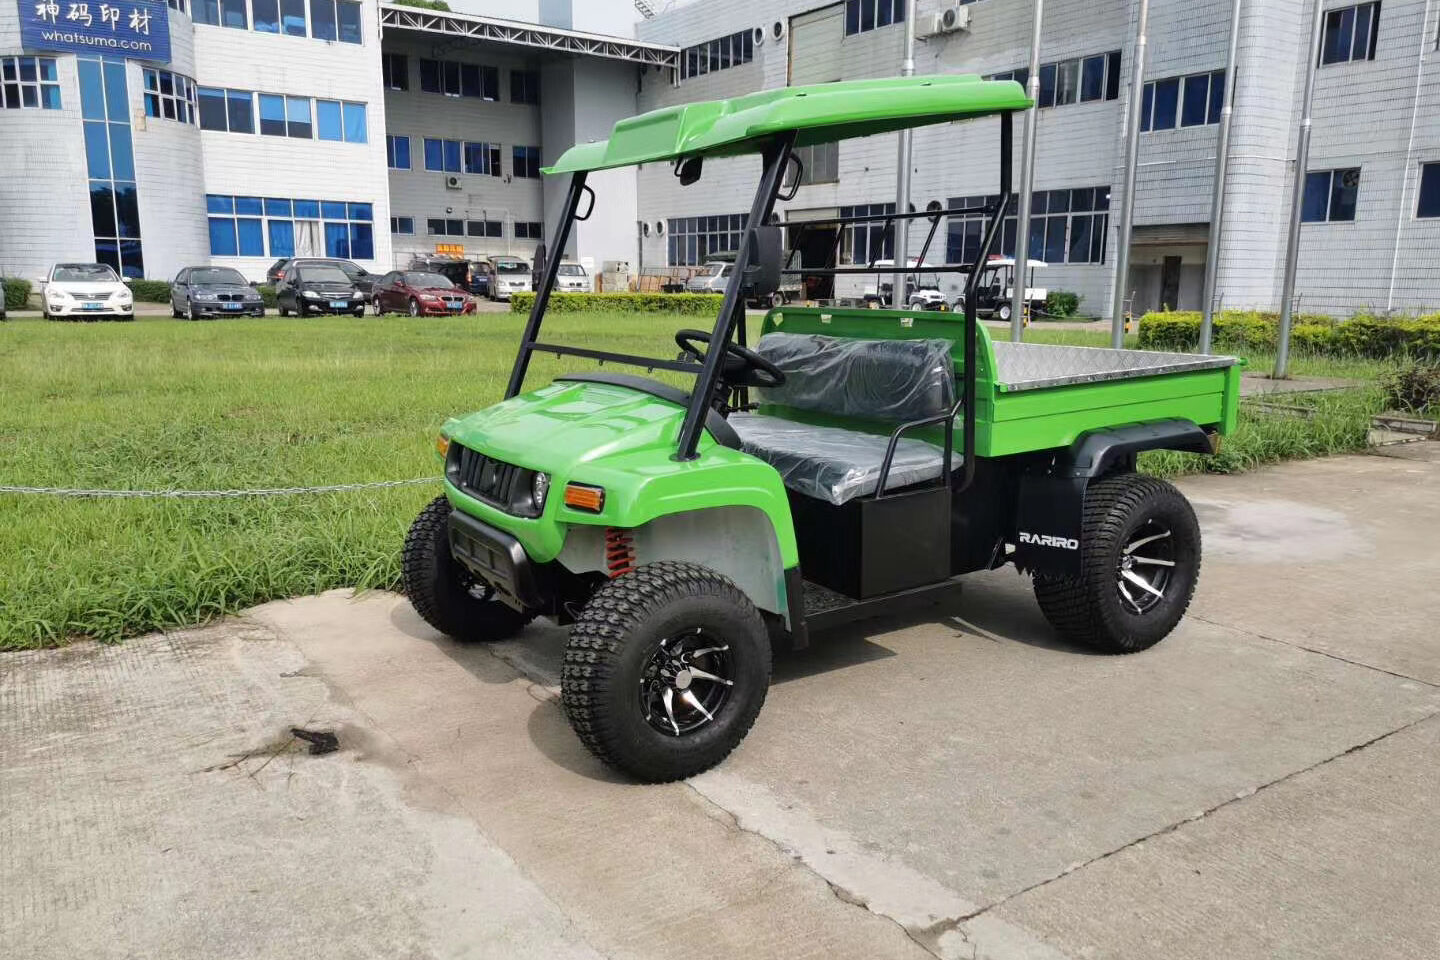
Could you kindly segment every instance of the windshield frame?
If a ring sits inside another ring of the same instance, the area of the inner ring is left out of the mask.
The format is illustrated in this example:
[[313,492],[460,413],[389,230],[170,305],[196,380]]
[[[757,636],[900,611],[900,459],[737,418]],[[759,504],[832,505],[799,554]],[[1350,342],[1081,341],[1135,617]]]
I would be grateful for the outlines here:
[[[236,268],[208,266],[192,268],[187,282],[191,285],[213,286],[218,285],[230,285],[249,286],[250,282]],[[201,279],[200,275],[208,272],[229,274],[238,279],[232,280]]]
[[[52,271],[51,281],[61,283],[112,283],[121,282],[120,278],[109,264],[93,263],[70,263],[66,264],[56,264]],[[84,270],[104,270],[104,276],[85,276],[71,277],[61,276],[61,272],[68,272]]]
[[497,274],[530,274],[532,270],[531,265],[518,258],[499,260],[492,261],[492,266]]
[[[296,281],[300,283],[333,282],[342,282],[353,286],[353,280],[344,270],[334,263],[304,263],[296,266]],[[317,271],[324,272],[332,272],[339,275],[339,281],[324,277],[314,277],[313,273]]]
[[[425,289],[441,288],[450,289],[460,289],[454,281],[437,271],[401,271],[401,279],[407,286]],[[432,278],[442,281],[441,283],[417,282],[417,278]]]

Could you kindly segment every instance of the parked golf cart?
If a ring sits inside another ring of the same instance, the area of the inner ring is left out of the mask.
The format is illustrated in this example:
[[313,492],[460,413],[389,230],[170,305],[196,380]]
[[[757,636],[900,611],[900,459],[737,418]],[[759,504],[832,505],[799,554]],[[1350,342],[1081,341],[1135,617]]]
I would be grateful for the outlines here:
[[[951,597],[962,575],[1011,563],[1033,577],[1040,609],[1064,638],[1109,653],[1141,651],[1171,633],[1191,600],[1200,564],[1200,535],[1192,508],[1172,485],[1135,472],[1138,452],[1163,448],[1205,453],[1235,424],[1240,370],[1227,358],[992,342],[976,318],[980,270],[1007,215],[1014,113],[1032,106],[1017,83],[946,74],[782,88],[724,101],[666,108],[618,123],[610,140],[574,146],[546,173],[570,180],[552,237],[558,251],[595,204],[587,178],[593,171],[672,160],[682,186],[700,181],[706,157],[758,156],[761,176],[714,328],[675,332],[680,357],[625,354],[541,339],[560,257],[547,264],[502,403],[446,422],[437,441],[445,489],[415,520],[404,545],[403,582],[414,608],[433,627],[458,639],[483,641],[512,636],[538,615],[571,626],[561,680],[563,709],[577,735],[596,756],[646,782],[687,777],[719,762],[743,739],[766,699],[773,646],[803,648],[830,628]],[[743,292],[779,286],[781,235],[770,219],[796,147],[978,117],[999,118],[999,186],[976,263],[952,268],[968,277],[964,314],[800,307],[770,310],[754,350],[746,344]],[[526,373],[536,353],[604,364],[526,388]]]
[[[977,311],[980,317],[994,317],[1008,322],[1013,314],[1013,298],[1015,279],[1015,259],[1002,257],[989,259],[980,272],[977,296]],[[1026,302],[1032,317],[1044,311],[1048,300],[1048,289],[1035,286],[1035,270],[1048,267],[1045,262],[1031,259],[1027,261],[1028,274],[1025,292]],[[956,310],[963,309],[963,297],[955,301]]]
[[[908,263],[914,274],[905,279],[906,303],[909,310],[948,312],[951,308],[940,287],[939,275],[934,272],[936,266],[915,258],[909,258]],[[865,306],[871,309],[882,309],[892,304],[893,278],[895,260],[882,258],[871,263],[877,278],[876,283],[866,288],[863,294]]]

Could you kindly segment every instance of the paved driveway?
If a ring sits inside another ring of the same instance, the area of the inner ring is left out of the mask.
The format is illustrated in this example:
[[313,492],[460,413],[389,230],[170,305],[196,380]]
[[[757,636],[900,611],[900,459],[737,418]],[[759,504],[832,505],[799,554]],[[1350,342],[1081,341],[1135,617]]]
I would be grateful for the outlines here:
[[[463,647],[434,635],[395,596],[334,594],[268,605],[226,625],[102,646],[0,657],[0,941],[14,957],[813,957],[1434,958],[1440,938],[1440,628],[1440,456],[1415,446],[1394,457],[1346,457],[1182,484],[1203,518],[1207,561],[1192,616],[1168,642],[1138,657],[1101,658],[1056,643],[1013,571],[977,577],[961,602],[917,620],[872,622],[776,664],[776,683],[753,734],[724,766],[684,784],[645,788],[619,781],[581,750],[553,700],[562,631],[533,626],[519,643]],[[340,751],[312,757],[290,727],[338,731]]]

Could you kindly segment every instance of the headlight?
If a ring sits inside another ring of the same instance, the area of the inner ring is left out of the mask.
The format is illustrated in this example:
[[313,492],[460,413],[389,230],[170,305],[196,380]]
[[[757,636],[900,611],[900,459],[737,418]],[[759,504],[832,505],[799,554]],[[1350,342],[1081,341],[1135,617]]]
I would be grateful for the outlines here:
[[194,299],[201,301],[215,301],[218,299],[218,295],[213,293],[206,293],[203,292],[195,294]]
[[307,290],[301,292],[301,296],[308,298],[319,298],[319,294],[313,291]]
[[542,471],[535,474],[531,484],[531,493],[537,512],[543,512],[550,485],[550,478],[548,474]]
[[53,300],[62,301],[69,298],[69,294],[62,290],[57,288],[51,288],[46,291],[47,298]]

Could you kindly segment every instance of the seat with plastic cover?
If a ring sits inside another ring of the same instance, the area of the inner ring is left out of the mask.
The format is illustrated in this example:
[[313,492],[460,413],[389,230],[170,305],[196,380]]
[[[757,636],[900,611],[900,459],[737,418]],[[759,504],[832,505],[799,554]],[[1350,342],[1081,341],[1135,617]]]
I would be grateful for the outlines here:
[[[789,490],[838,505],[876,493],[892,431],[902,424],[950,414],[957,393],[949,340],[859,340],[811,334],[770,333],[761,338],[756,350],[786,373],[784,385],[759,391],[766,414],[733,414],[728,420],[740,438],[742,450],[775,466]],[[923,440],[903,436],[898,442],[884,492],[942,478],[945,466],[944,448]]]

